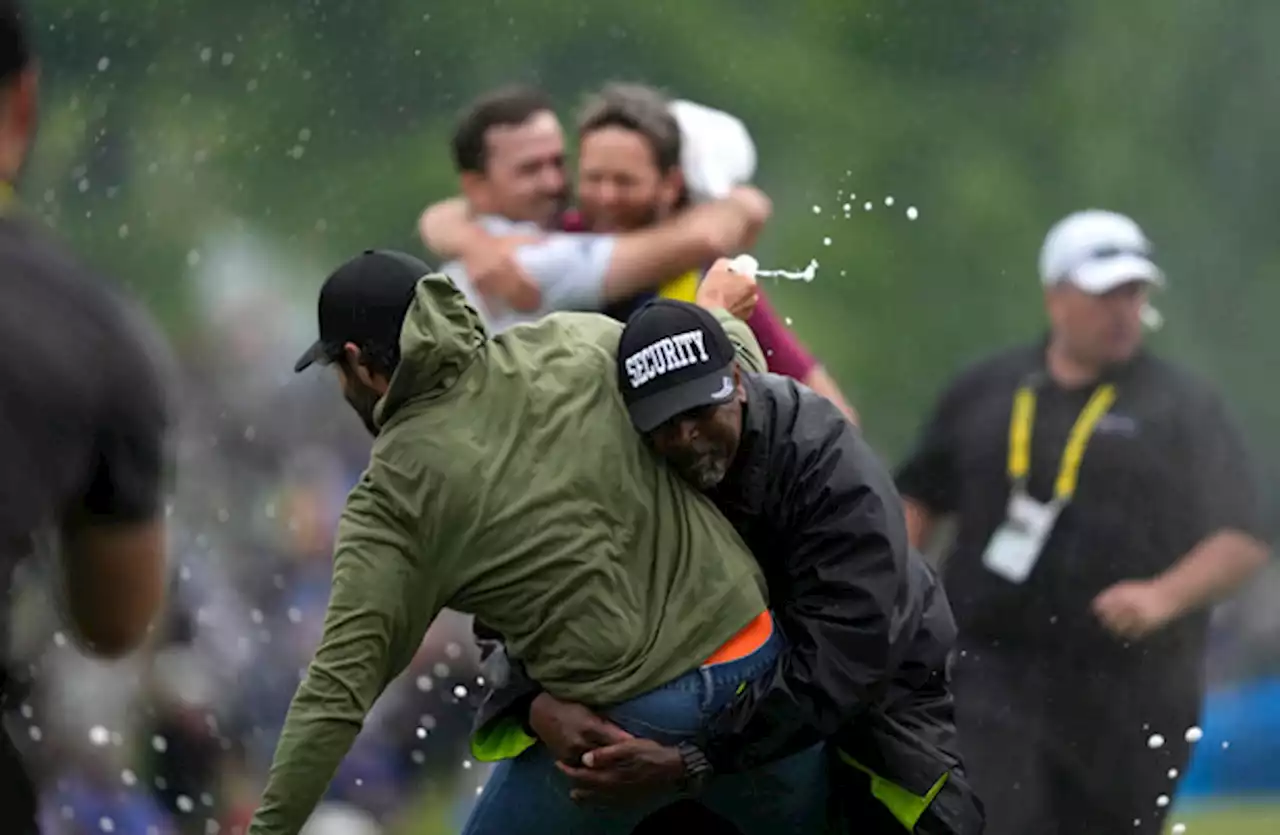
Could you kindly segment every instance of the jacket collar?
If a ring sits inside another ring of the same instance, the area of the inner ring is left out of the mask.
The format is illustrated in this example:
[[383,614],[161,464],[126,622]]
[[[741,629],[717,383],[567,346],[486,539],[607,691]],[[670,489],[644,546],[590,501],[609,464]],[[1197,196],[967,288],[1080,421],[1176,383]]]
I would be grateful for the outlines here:
[[717,504],[750,514],[763,512],[771,442],[770,427],[772,410],[768,395],[752,374],[744,372],[741,376],[746,395],[743,411],[743,428],[737,454],[724,479],[710,494]]

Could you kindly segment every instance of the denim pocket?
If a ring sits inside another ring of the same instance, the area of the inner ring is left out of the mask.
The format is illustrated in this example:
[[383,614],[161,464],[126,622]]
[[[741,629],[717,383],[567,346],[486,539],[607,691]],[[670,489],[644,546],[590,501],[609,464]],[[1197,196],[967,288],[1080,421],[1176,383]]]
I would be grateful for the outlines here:
[[776,627],[766,642],[756,650],[743,658],[702,668],[699,672],[704,676],[708,687],[708,695],[703,706],[705,716],[713,715],[733,703],[746,686],[770,672],[775,665],[784,645]]
[[628,701],[609,708],[603,712],[612,721],[632,734],[667,744],[674,744],[696,736],[703,727],[703,706],[705,699],[705,688],[699,671],[693,671],[660,688],[648,692]]

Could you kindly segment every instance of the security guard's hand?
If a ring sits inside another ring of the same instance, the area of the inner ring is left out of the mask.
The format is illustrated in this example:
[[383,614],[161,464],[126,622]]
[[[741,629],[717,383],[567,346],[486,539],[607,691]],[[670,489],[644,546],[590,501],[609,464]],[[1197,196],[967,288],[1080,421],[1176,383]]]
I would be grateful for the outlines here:
[[633,739],[632,735],[580,704],[561,701],[544,692],[536,697],[529,709],[529,726],[534,733],[549,749],[558,760],[574,765],[580,764],[583,755],[594,749]]
[[1156,581],[1124,581],[1105,590],[1096,597],[1092,607],[1095,614],[1106,627],[1116,635],[1127,640],[1139,640],[1159,630],[1176,618],[1178,614],[1176,601]]
[[730,259],[718,259],[705,276],[699,286],[696,298],[697,304],[705,308],[721,308],[726,310],[738,319],[746,321],[753,313],[759,297],[759,289],[754,277],[730,269]]
[[626,803],[646,798],[656,793],[678,789],[685,776],[685,765],[679,749],[646,739],[633,739],[629,741],[594,750],[584,756],[582,768],[558,763],[558,768],[572,779],[574,786],[570,796],[575,802]]

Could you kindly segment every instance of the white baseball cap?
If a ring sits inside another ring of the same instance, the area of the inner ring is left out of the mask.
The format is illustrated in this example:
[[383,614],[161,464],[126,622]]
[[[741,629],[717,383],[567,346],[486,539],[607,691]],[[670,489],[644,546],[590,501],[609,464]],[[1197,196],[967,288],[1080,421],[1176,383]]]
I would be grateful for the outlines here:
[[1165,286],[1165,276],[1153,261],[1151,244],[1137,223],[1125,215],[1103,210],[1088,210],[1075,213],[1058,222],[1047,234],[1040,253],[1039,268],[1042,282],[1046,287],[1069,283],[1092,295],[1101,295],[1127,283],[1138,281],[1161,287]]
[[681,131],[682,156],[681,167],[693,202],[703,202],[725,197],[733,187],[750,182],[754,175],[757,161],[755,145],[744,123],[730,114],[685,100],[672,101],[669,108]]

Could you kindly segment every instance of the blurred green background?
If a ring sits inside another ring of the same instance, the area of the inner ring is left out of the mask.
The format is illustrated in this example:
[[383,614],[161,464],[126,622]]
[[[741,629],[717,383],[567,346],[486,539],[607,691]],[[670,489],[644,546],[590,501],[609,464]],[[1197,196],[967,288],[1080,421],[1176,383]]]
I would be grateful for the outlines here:
[[[482,0],[464,3],[139,0],[123,3],[37,1],[47,85],[42,143],[26,184],[33,201],[74,243],[146,296],[177,335],[195,317],[186,255],[223,224],[245,223],[325,267],[372,243],[419,247],[411,231],[419,209],[455,189],[445,146],[457,110],[472,96],[513,78],[541,82],[569,112],[583,93],[610,79],[640,79],[734,112],[751,127],[760,150],[759,183],[776,199],[777,215],[761,245],[763,261],[778,265],[822,262],[817,281],[773,290],[797,329],[857,397],[872,435],[890,452],[900,449],[940,381],[974,356],[1042,327],[1034,263],[1041,237],[1055,218],[1095,205],[1132,213],[1146,226],[1172,279],[1160,347],[1213,375],[1230,395],[1273,474],[1280,447],[1266,430],[1280,417],[1280,400],[1270,384],[1280,352],[1269,323],[1280,302],[1280,244],[1269,230],[1280,204],[1280,170],[1271,164],[1280,111],[1270,105],[1280,63],[1270,37],[1280,30],[1280,5],[1258,1],[1148,0],[1005,3],[932,0],[617,2]],[[290,282],[304,305],[323,274],[261,275],[263,282]]]
[[[188,359],[206,350],[210,300],[229,286],[267,288],[288,302],[287,309],[259,315],[254,327],[308,332],[316,289],[326,270],[360,248],[389,245],[422,252],[412,228],[422,206],[457,190],[445,146],[457,111],[474,95],[517,78],[546,86],[569,116],[582,95],[608,80],[640,80],[740,115],[754,133],[760,156],[759,183],[775,200],[775,215],[758,252],[764,267],[799,267],[817,257],[817,280],[767,285],[778,306],[853,398],[875,443],[891,458],[901,454],[944,379],[984,352],[1038,335],[1043,326],[1035,265],[1040,240],[1052,221],[1073,210],[1097,206],[1133,214],[1153,239],[1172,286],[1157,302],[1167,325],[1153,340],[1160,350],[1198,368],[1224,390],[1248,432],[1270,494],[1280,472],[1280,395],[1275,384],[1280,348],[1271,324],[1280,304],[1280,243],[1269,227],[1280,214],[1279,109],[1272,105],[1280,70],[1280,4],[1258,0],[1088,0],[997,3],[968,0],[660,0],[646,3],[510,0],[428,3],[399,0],[126,0],[32,1],[46,86],[40,146],[22,184],[28,203],[81,253],[144,297]],[[258,248],[210,273],[220,249],[246,236]],[[1247,823],[1221,821],[1192,831],[1248,834]]]

